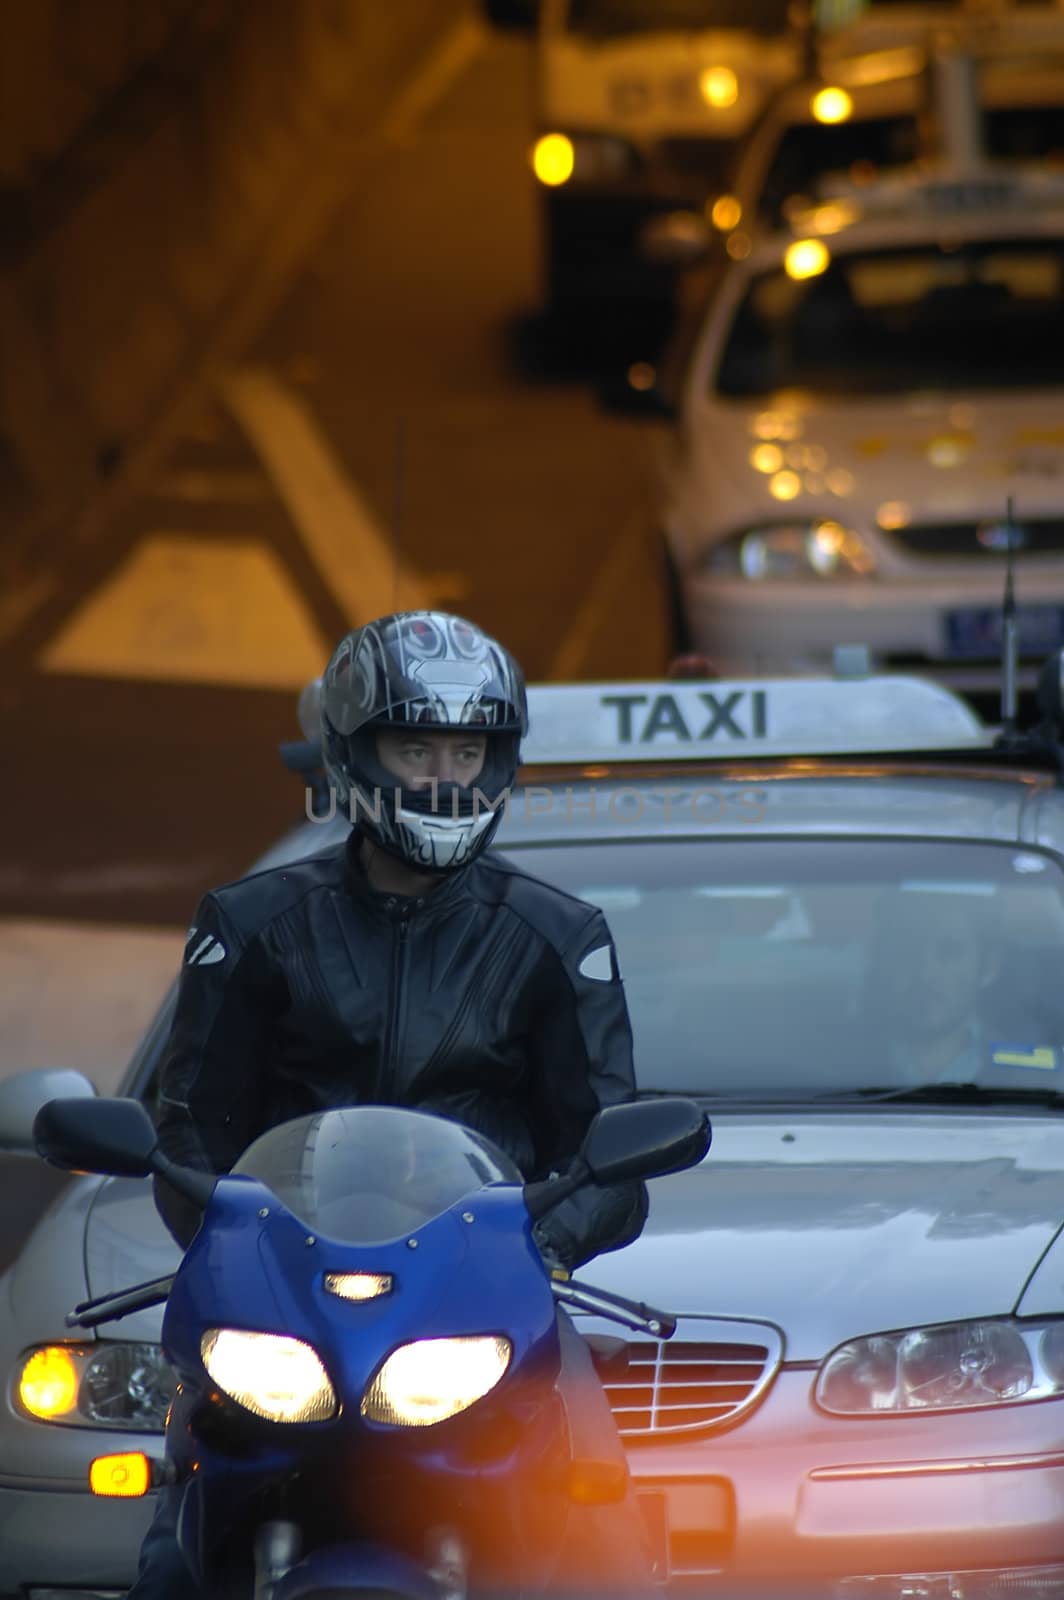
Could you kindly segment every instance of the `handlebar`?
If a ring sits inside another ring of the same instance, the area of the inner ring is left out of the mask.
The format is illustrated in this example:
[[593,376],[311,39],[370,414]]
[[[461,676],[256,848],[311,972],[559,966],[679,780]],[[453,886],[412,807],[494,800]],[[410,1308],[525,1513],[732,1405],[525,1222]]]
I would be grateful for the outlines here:
[[676,1333],[677,1319],[674,1315],[595,1287],[571,1279],[567,1281],[552,1280],[551,1286],[555,1299],[574,1309],[601,1316],[658,1339],[668,1340]]
[[80,1303],[65,1318],[66,1326],[92,1328],[104,1322],[112,1321],[165,1302],[173,1285],[175,1274],[170,1274],[118,1292]]

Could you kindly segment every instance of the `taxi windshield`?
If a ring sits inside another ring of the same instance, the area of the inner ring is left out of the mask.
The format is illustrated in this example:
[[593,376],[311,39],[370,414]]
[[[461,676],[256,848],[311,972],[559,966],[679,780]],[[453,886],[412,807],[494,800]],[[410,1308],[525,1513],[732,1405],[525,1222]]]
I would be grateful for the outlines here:
[[271,1129],[250,1145],[231,1170],[254,1177],[266,1186],[289,1211],[316,1234],[346,1243],[380,1243],[413,1231],[483,1186],[496,1182],[521,1183],[521,1174],[508,1158],[483,1137],[445,1118],[389,1107],[373,1106],[329,1111],[296,1119]]
[[1064,1079],[1064,871],[1047,853],[1005,845],[806,837],[801,839],[651,841],[522,851],[522,865],[603,908],[616,942],[632,1022],[639,1087],[741,1099],[817,1097],[972,1082],[999,1089],[1058,1090]]
[[782,388],[797,388],[816,394],[861,396],[933,389],[1011,388],[1061,383],[1059,350],[1064,347],[1064,240],[1034,238],[934,244],[837,255],[820,274],[795,281],[781,268],[755,276],[735,314],[715,378],[717,392],[725,396],[763,395]]

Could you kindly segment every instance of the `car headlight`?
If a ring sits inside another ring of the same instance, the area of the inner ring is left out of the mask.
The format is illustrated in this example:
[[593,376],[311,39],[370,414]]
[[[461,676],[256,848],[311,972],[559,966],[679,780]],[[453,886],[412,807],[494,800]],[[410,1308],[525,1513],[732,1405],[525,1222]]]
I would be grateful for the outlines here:
[[933,1411],[992,1406],[1064,1396],[1064,1322],[1024,1323],[1007,1318],[946,1324],[860,1338],[839,1347],[825,1361],[816,1383],[815,1398],[824,1410],[843,1415]]
[[1064,1565],[946,1571],[853,1577],[836,1580],[832,1593],[835,1600],[903,1600],[924,1597],[928,1600],[1058,1600],[1064,1592]]
[[430,1426],[467,1409],[497,1386],[509,1366],[513,1345],[502,1336],[464,1336],[419,1340],[401,1346],[390,1355],[367,1388],[360,1410],[369,1420],[403,1426]]
[[703,566],[708,574],[739,576],[754,582],[778,579],[832,579],[870,576],[875,570],[875,556],[860,534],[834,520],[821,518],[803,520],[753,529],[725,540],[707,552]]
[[207,1330],[201,1338],[201,1358],[211,1380],[227,1397],[254,1414],[272,1421],[298,1423],[325,1421],[338,1414],[338,1402],[334,1387],[316,1351],[304,1341],[288,1336],[223,1328]]
[[36,1348],[23,1354],[16,1373],[15,1390],[20,1411],[38,1420],[68,1425],[162,1433],[176,1381],[157,1344],[102,1341],[89,1344],[56,1344]]

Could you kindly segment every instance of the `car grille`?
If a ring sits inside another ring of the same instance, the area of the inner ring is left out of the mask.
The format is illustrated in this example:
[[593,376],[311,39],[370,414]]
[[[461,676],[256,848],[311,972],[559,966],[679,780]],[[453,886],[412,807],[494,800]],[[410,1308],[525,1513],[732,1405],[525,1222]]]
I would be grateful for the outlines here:
[[671,1341],[635,1339],[627,1340],[596,1332],[588,1335],[582,1318],[579,1325],[589,1339],[595,1363],[622,1438],[643,1438],[710,1429],[727,1424],[752,1408],[763,1395],[779,1367],[782,1356],[782,1337],[772,1325],[728,1319],[683,1318]]
[[[993,519],[952,523],[914,524],[891,531],[891,537],[913,554],[923,556],[989,557],[1004,561],[1005,551],[979,539],[980,531],[1001,526]],[[1018,526],[1022,529],[1023,542],[1014,546],[1014,552],[1022,559],[1023,555],[1064,551],[1064,518],[1025,519]]]

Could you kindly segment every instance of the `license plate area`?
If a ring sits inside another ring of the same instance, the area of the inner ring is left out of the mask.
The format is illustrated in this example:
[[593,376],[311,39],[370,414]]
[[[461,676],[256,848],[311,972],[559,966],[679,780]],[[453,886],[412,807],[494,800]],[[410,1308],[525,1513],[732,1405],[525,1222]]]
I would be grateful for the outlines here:
[[731,1484],[725,1480],[707,1480],[652,1483],[638,1486],[638,1498],[650,1533],[652,1557],[659,1580],[718,1573],[728,1565],[733,1549],[735,1522],[734,1495]]
[[[1001,607],[973,607],[947,611],[944,616],[945,646],[948,657],[955,660],[996,659],[1001,655],[1003,622]],[[1022,655],[1043,656],[1064,645],[1064,606],[1030,604],[1015,607],[1019,650]]]

